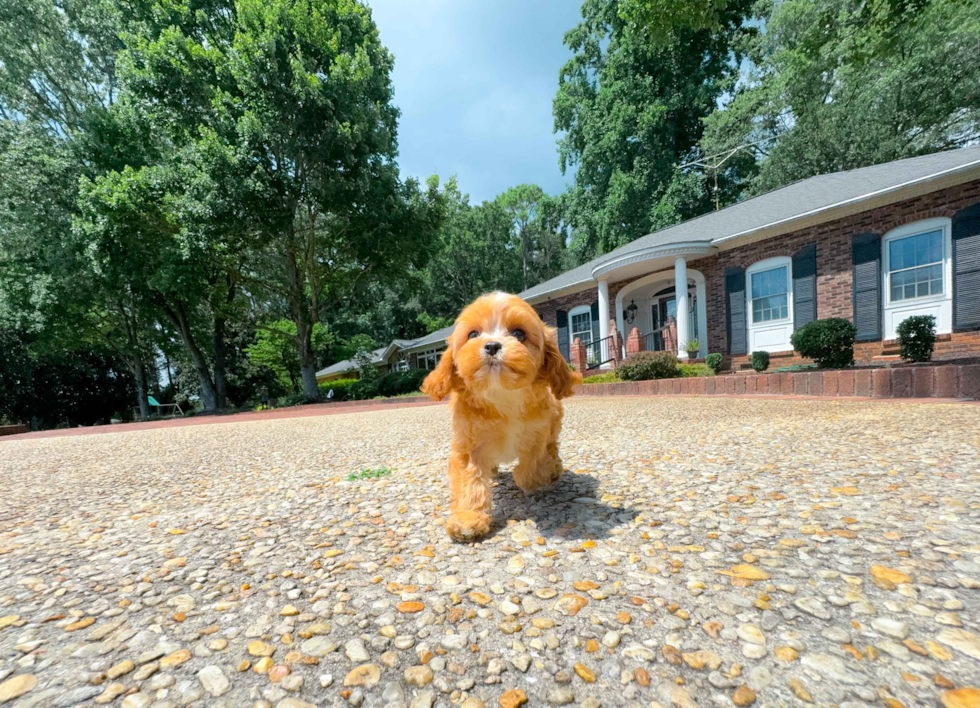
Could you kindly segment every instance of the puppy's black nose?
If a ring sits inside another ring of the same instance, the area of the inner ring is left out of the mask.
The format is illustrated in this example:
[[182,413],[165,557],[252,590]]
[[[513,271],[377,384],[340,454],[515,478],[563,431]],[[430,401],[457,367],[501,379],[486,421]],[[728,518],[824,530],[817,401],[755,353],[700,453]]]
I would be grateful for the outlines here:
[[493,356],[497,354],[502,348],[502,344],[495,341],[485,342],[484,349],[488,355]]

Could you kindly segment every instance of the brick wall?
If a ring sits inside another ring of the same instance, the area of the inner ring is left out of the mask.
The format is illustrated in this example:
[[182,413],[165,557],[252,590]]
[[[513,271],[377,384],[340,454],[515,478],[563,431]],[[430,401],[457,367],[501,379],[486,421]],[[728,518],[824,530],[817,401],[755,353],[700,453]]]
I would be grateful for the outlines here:
[[[569,311],[576,306],[591,306],[591,303],[598,300],[598,294],[597,283],[583,291],[544,302],[535,304],[534,308],[545,323],[551,326],[557,326],[557,310]],[[610,322],[616,322],[616,298],[620,290],[635,279],[629,279],[609,284],[609,314]],[[629,332],[621,333],[624,338],[628,336]],[[601,336],[606,337],[609,332],[604,332]]]
[[[689,261],[688,268],[702,272],[706,281],[708,351],[727,352],[724,270],[730,266],[748,267],[757,261],[776,256],[790,256],[806,244],[817,243],[817,317],[821,319],[833,317],[853,318],[851,286],[852,282],[851,237],[860,233],[876,233],[880,235],[903,224],[934,217],[951,217],[960,209],[980,201],[980,180],[920,196],[722,252],[717,255]],[[949,359],[980,355],[980,331],[968,331],[940,337],[935,352],[935,359]],[[589,305],[599,297],[594,284],[581,292],[536,304],[535,308],[548,325],[557,326],[556,312],[560,309],[569,310],[580,305]],[[868,361],[877,356],[898,353],[897,342],[859,342],[855,347],[855,357],[860,361]],[[635,278],[609,283],[610,322],[616,321],[616,297],[620,290]],[[773,356],[773,366],[806,362],[801,357],[789,353]],[[726,356],[726,363],[738,367],[748,363],[748,357],[736,357],[730,360]]]
[[980,365],[919,365],[888,368],[830,371],[754,374],[734,374],[718,376],[681,378],[599,384],[583,384],[576,389],[576,395],[598,396],[607,395],[730,395],[740,396],[765,395],[827,397],[896,398],[927,398],[980,400]]
[[[689,262],[687,267],[702,272],[706,280],[709,351],[726,352],[727,346],[724,271],[729,266],[749,267],[754,263],[769,257],[790,256],[806,244],[817,243],[817,317],[821,319],[833,317],[853,318],[851,285],[852,281],[851,236],[861,233],[876,233],[883,236],[889,230],[910,222],[935,217],[951,217],[960,209],[980,201],[980,181],[974,181],[918,197],[722,252],[717,255]],[[936,345],[936,358],[944,358],[980,354],[980,333],[972,331],[955,334]],[[868,360],[892,349],[887,342],[864,342],[855,347],[856,358]],[[742,358],[738,356],[734,363],[739,364]]]
[[560,297],[534,305],[535,309],[544,322],[553,327],[557,326],[557,310],[569,311],[575,307],[584,305],[589,306],[598,299],[597,284],[584,290],[574,294]]

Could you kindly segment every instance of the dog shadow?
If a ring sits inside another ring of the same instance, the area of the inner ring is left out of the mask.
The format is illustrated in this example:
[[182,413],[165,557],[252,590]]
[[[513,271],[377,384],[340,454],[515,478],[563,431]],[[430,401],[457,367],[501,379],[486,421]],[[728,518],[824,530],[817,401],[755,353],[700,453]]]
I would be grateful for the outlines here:
[[563,538],[570,542],[609,537],[611,528],[625,524],[632,515],[628,510],[612,507],[600,501],[598,492],[599,480],[589,474],[577,474],[566,470],[553,485],[530,493],[524,492],[514,482],[509,469],[501,469],[496,479],[497,485],[494,491],[494,522],[491,528],[491,536],[507,531],[507,520],[523,521],[530,520],[534,523],[536,534],[548,538]]

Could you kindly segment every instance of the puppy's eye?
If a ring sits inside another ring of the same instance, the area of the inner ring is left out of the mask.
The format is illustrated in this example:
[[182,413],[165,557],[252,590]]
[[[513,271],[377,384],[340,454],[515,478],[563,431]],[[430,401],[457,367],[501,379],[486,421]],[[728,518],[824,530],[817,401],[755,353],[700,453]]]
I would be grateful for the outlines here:
[[479,334],[477,330],[472,330],[468,335],[468,339],[472,339],[478,336],[478,334]]
[[512,331],[512,336],[520,342],[525,341],[526,337],[524,330],[517,328]]

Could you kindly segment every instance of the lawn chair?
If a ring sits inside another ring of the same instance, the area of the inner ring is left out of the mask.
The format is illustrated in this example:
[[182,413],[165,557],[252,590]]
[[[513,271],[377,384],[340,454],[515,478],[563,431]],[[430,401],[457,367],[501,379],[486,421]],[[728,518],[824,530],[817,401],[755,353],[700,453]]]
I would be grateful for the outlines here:
[[165,418],[163,410],[168,408],[172,411],[170,417],[176,417],[178,414],[183,416],[183,412],[179,404],[175,402],[176,403],[161,404],[152,396],[148,396],[149,405],[157,408],[158,414]]

